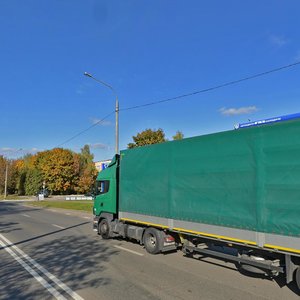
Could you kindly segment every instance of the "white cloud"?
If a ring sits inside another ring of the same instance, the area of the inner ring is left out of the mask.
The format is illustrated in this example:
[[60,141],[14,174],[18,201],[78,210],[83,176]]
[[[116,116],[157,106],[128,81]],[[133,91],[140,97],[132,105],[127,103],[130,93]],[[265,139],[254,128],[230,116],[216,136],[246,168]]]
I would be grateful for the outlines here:
[[90,148],[93,149],[109,149],[109,146],[105,144],[100,143],[97,143],[93,144],[89,144]]
[[93,124],[97,124],[101,126],[110,126],[113,124],[109,121],[105,120],[101,121],[101,119],[94,118],[90,118],[90,119],[92,123]]
[[33,148],[29,149],[17,148],[4,147],[0,148],[0,155],[2,155],[8,158],[13,158],[20,157],[27,154],[36,154],[37,152],[44,151],[42,150],[37,148]]
[[21,156],[20,154],[22,149],[18,148],[18,149],[7,147],[2,147],[4,148],[0,148],[0,155],[5,157],[7,158],[11,158],[19,156]]
[[0,148],[1,153],[9,153],[15,151],[16,151],[16,149],[7,147],[2,147],[4,148]]
[[298,51],[295,57],[296,62],[297,61],[300,61],[300,51]]
[[283,36],[277,35],[272,35],[269,37],[269,41],[274,45],[278,47],[281,47],[285,45],[289,42],[289,40]]
[[250,114],[256,112],[258,110],[256,106],[247,106],[249,107],[232,108],[228,108],[224,107],[220,109],[219,110],[220,113],[227,116],[239,115],[246,114]]

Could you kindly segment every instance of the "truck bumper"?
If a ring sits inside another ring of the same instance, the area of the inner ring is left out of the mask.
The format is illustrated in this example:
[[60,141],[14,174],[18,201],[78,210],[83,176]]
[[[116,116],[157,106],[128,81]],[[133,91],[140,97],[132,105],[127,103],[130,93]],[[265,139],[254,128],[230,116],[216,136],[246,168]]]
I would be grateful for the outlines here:
[[95,216],[94,214],[93,221],[93,229],[94,231],[98,231],[98,228],[99,216]]

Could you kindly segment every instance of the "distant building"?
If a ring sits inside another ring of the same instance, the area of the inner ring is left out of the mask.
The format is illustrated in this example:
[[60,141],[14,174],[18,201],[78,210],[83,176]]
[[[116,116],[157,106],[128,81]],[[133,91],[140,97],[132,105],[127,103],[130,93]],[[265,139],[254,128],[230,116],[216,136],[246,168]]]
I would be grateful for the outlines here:
[[95,162],[95,166],[96,168],[99,172],[105,169],[110,164],[111,160],[101,160],[103,161],[99,161]]

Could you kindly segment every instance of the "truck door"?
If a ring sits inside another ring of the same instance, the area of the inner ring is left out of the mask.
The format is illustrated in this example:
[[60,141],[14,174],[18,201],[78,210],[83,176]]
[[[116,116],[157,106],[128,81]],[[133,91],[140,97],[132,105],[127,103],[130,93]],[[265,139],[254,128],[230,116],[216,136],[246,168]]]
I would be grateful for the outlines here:
[[116,207],[114,196],[114,192],[112,191],[113,187],[110,180],[106,180],[104,179],[102,180],[96,181],[96,196],[94,202],[94,214],[96,215],[100,215],[101,213],[102,212],[115,213]]
[[93,209],[94,215],[99,216],[103,212],[112,213],[110,214],[115,214],[117,209],[117,174],[118,166],[117,162],[118,162],[117,158],[114,158],[110,165],[105,169],[98,174],[96,181],[95,197],[94,202],[94,207]]

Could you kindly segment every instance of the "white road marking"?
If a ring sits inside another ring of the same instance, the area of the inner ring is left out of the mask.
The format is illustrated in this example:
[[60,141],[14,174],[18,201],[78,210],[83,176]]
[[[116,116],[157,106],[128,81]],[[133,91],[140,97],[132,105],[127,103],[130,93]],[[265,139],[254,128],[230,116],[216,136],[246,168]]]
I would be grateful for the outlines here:
[[30,216],[26,214],[20,214],[23,216],[30,218],[32,216]]
[[53,226],[61,229],[65,229],[66,228],[59,225],[53,224],[51,225]]
[[138,252],[125,248],[124,247],[115,245],[114,247],[125,251],[129,252],[133,254],[135,254],[139,256],[144,256],[144,254]]
[[[19,263],[37,280],[42,284],[41,282],[45,282],[49,287],[48,291],[51,288],[55,290],[51,285],[40,276],[29,266],[15,253],[9,248],[11,248],[15,250],[17,252],[25,259],[29,262],[37,269],[41,272],[47,277],[51,280],[59,287],[67,293],[75,300],[85,300],[57,278],[34,260],[26,254],[1,234],[0,233],[0,238],[1,239],[7,243],[7,245],[6,245],[0,240],[0,244],[3,246],[4,244],[4,249],[10,253],[10,252],[14,253],[10,255],[12,255],[18,262],[18,259],[24,263],[25,264],[24,266],[20,261]],[[57,299],[67,299],[61,295],[58,291],[55,291],[59,294],[58,296],[60,297],[57,297],[52,293]],[[27,270],[25,266],[25,265],[28,266],[33,272],[33,273]],[[40,277],[40,279],[37,279],[36,275]],[[44,284],[43,285],[46,287]]]
[[57,210],[50,209],[50,211],[55,212],[57,212]]
[[67,215],[72,215],[69,213],[64,213]]
[[91,217],[84,216],[86,217],[83,218],[87,219],[91,219]]
[[22,259],[14,252],[9,248],[8,248],[4,242],[0,240],[0,244],[16,261],[28,272],[43,286],[57,299],[66,300],[66,298],[64,297],[54,288],[44,279],[33,269]]

